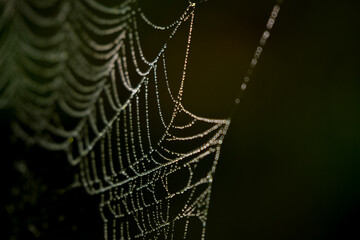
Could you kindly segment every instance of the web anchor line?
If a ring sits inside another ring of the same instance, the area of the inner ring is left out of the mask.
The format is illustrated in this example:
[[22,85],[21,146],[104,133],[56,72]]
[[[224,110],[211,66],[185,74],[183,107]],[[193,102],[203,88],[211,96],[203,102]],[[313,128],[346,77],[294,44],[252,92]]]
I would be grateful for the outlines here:
[[[200,224],[201,228],[195,229],[201,239],[205,239],[207,217],[213,180],[224,138],[230,125],[230,119],[215,119],[201,117],[187,110],[181,103],[190,49],[196,6],[201,1],[191,1],[180,16],[170,23],[162,26],[155,23],[142,10],[137,0],[125,0],[120,3],[106,4],[99,0],[62,1],[18,0],[14,1],[0,1],[0,53],[3,57],[0,61],[0,108],[15,108],[16,119],[11,123],[14,133],[30,145],[37,144],[49,150],[66,152],[69,163],[77,169],[78,181],[89,195],[99,197],[99,216],[103,221],[104,239],[173,239],[177,237],[190,238],[190,229]],[[167,49],[179,34],[177,30],[185,24],[189,27],[181,74],[178,79],[169,77],[167,69]],[[142,45],[140,22],[155,32],[166,31],[166,38],[161,44],[155,57],[148,60]],[[240,95],[245,90],[281,7],[277,3],[273,10],[241,88]],[[180,88],[176,89],[170,88],[175,81]]]
[[280,11],[280,8],[283,2],[282,0],[277,0],[277,2],[273,8],[267,22],[266,27],[262,35],[258,45],[256,49],[252,59],[251,60],[250,65],[246,72],[245,76],[242,80],[236,97],[234,101],[234,105],[229,116],[229,119],[232,119],[236,111],[244,93],[247,88],[254,71],[256,66],[257,65],[260,58],[264,49],[266,43],[270,36],[271,31],[273,28],[277,18]]

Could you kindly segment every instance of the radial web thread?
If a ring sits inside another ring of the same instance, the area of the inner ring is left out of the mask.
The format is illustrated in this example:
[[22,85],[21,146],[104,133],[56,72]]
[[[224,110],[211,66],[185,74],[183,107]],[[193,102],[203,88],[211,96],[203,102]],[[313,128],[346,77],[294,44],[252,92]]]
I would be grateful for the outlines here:
[[[80,182],[88,194],[99,196],[99,211],[104,223],[104,239],[167,239],[180,238],[175,229],[180,228],[181,239],[185,239],[194,221],[200,223],[199,236],[204,238],[212,184],[223,140],[230,123],[230,119],[213,119],[200,117],[186,110],[182,103],[183,86],[185,79],[196,5],[191,2],[177,20],[166,26],[157,26],[143,13],[136,0],[126,0],[116,5],[106,4],[99,0],[62,1],[58,0],[2,0],[0,6],[0,108],[16,108],[16,117],[11,126],[15,134],[29,144],[37,144],[47,149],[66,152],[69,163],[78,169]],[[166,58],[167,48],[183,26],[189,26],[182,74],[179,78],[179,87],[176,91],[169,86],[177,79],[168,79]],[[139,21],[156,31],[164,31],[167,37],[155,58],[151,60],[146,58],[142,48],[138,27]],[[263,36],[252,60],[250,68],[241,86],[241,92],[245,89],[279,11],[279,5],[275,5]],[[164,105],[172,105],[170,114]]]

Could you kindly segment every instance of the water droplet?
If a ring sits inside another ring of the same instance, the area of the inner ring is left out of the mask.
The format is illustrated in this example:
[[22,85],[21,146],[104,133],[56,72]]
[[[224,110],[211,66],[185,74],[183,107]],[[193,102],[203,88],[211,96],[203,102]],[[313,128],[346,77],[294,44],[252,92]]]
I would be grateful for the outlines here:
[[247,86],[244,82],[241,86],[241,90],[245,91],[244,90],[248,87]]

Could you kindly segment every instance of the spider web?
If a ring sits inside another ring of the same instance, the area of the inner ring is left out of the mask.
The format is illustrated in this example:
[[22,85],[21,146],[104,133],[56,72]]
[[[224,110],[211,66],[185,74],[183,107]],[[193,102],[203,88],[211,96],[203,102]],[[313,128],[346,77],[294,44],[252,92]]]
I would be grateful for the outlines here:
[[[11,124],[14,133],[29,144],[38,144],[46,149],[65,151],[70,164],[79,169],[79,182],[89,194],[100,196],[99,211],[104,223],[104,239],[130,239],[134,238],[161,239],[186,238],[190,227],[200,224],[199,237],[204,238],[212,184],[223,140],[230,123],[230,119],[213,119],[200,117],[186,110],[182,103],[182,97],[194,20],[196,3],[190,3],[178,19],[166,26],[158,26],[148,19],[136,0],[126,0],[117,5],[98,0],[65,1],[57,0],[14,0],[0,2],[1,10],[0,27],[0,53],[2,57],[0,61],[0,108],[16,108],[16,120]],[[166,58],[168,46],[172,44],[172,39],[178,35],[181,27],[188,28],[182,75],[178,79],[168,79]],[[138,27],[139,21],[156,31],[164,32],[165,37],[156,57],[150,60],[146,58],[142,48]],[[279,5],[275,5],[248,71],[241,85],[241,93],[245,89],[279,11]],[[171,87],[173,82],[178,82],[178,88]]]

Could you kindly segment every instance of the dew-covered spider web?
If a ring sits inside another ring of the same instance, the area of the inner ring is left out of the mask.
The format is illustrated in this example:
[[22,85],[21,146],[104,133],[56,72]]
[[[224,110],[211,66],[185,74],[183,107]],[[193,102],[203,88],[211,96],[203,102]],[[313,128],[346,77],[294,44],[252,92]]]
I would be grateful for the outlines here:
[[[69,163],[78,169],[77,184],[83,186],[89,195],[96,195],[99,199],[99,212],[104,224],[104,239],[186,239],[188,230],[195,223],[199,224],[199,237],[204,238],[212,184],[223,140],[230,123],[230,119],[214,119],[200,117],[187,110],[182,104],[182,98],[195,15],[196,4],[190,2],[181,15],[173,22],[165,26],[157,26],[146,16],[137,0],[127,0],[114,4],[110,1],[90,0],[69,1],[55,0],[2,0],[0,4],[0,109],[12,108],[16,110],[16,118],[11,125],[14,133],[29,145],[36,144],[50,150],[65,152]],[[180,28],[187,28],[182,64],[182,74],[176,79],[169,79],[167,72],[167,50],[176,36],[184,33]],[[161,32],[163,37],[158,40],[160,46],[155,57],[149,60],[141,47],[144,41],[138,31],[138,24],[142,24],[156,32]],[[265,30],[241,86],[241,92],[244,91],[278,14],[280,8],[277,3],[272,11]]]

